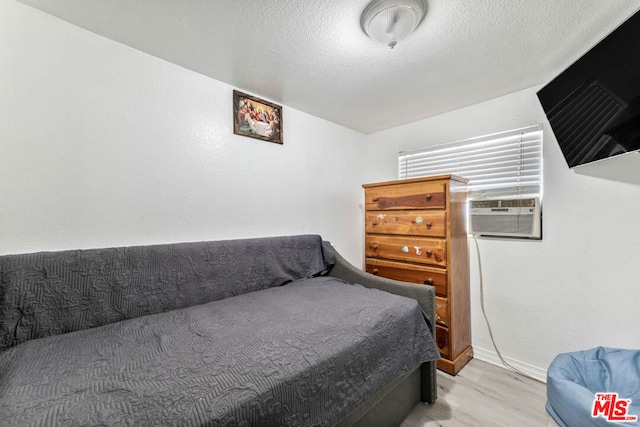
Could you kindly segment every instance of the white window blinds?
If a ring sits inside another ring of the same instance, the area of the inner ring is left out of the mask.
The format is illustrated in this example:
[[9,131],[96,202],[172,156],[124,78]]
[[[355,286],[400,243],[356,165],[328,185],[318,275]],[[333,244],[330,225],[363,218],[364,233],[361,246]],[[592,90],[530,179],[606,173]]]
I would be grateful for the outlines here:
[[445,174],[453,174],[469,179],[468,194],[470,199],[516,197],[541,197],[542,189],[542,130],[539,125],[525,128],[417,150],[399,153],[399,179],[406,179]]

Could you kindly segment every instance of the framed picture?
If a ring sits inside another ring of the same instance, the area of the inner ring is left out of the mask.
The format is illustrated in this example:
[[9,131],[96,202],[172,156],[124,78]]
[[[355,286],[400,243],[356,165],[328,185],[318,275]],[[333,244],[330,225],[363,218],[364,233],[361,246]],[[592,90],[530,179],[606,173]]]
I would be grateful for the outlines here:
[[244,93],[233,90],[233,99],[234,134],[246,136],[280,144],[283,144],[282,120],[282,107],[278,105]]

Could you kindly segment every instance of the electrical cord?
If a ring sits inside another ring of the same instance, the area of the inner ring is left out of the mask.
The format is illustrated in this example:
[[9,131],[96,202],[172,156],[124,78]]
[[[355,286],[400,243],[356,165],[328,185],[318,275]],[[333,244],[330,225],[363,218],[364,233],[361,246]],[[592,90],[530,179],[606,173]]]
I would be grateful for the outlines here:
[[514,367],[505,360],[499,350],[493,334],[489,320],[485,310],[484,299],[484,290],[482,266],[479,245],[475,234],[472,234],[475,244],[477,256],[479,272],[480,301],[481,310],[486,323],[486,324],[491,341],[495,351],[503,365],[512,371],[530,379],[540,382],[543,382],[527,374]]

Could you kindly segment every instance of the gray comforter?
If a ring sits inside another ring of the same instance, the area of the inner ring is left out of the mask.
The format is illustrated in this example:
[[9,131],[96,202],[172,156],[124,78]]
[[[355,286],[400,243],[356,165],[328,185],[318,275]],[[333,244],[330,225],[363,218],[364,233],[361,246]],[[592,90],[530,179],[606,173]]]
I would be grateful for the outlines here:
[[438,359],[439,355],[417,301],[325,277],[316,277],[187,308],[125,320],[104,326],[24,342],[0,353],[0,421],[3,425],[74,426],[94,425],[279,426],[331,426],[355,409],[383,386],[422,362]]
[[324,274],[334,263],[332,247],[316,235],[303,235],[145,246],[63,251],[0,256],[0,351],[32,339],[92,328],[132,318],[188,307],[276,286]]

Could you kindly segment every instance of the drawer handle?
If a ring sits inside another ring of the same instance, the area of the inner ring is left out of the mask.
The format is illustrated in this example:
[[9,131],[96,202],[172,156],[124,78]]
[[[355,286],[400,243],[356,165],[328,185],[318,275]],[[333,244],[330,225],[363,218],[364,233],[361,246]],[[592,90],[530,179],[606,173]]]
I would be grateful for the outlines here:
[[372,270],[372,274],[374,275],[378,275],[379,272],[377,268],[375,268]]
[[429,201],[432,199],[432,195],[431,194],[427,194],[426,196],[426,200]]
[[427,229],[431,229],[432,228],[432,224],[430,221],[426,223],[426,225]]
[[432,252],[431,250],[427,250],[426,253],[427,257],[431,257],[432,256]]
[[375,251],[376,250],[378,249],[378,245],[377,244],[373,244],[372,246],[371,244],[371,249]]
[[433,282],[433,278],[429,278],[424,281],[424,283],[427,285],[431,285],[432,287],[434,280]]
[[377,197],[375,198],[373,198],[372,201],[373,202],[375,203],[379,201],[379,198]]
[[373,221],[372,226],[377,226],[378,224],[378,222],[374,222]]

